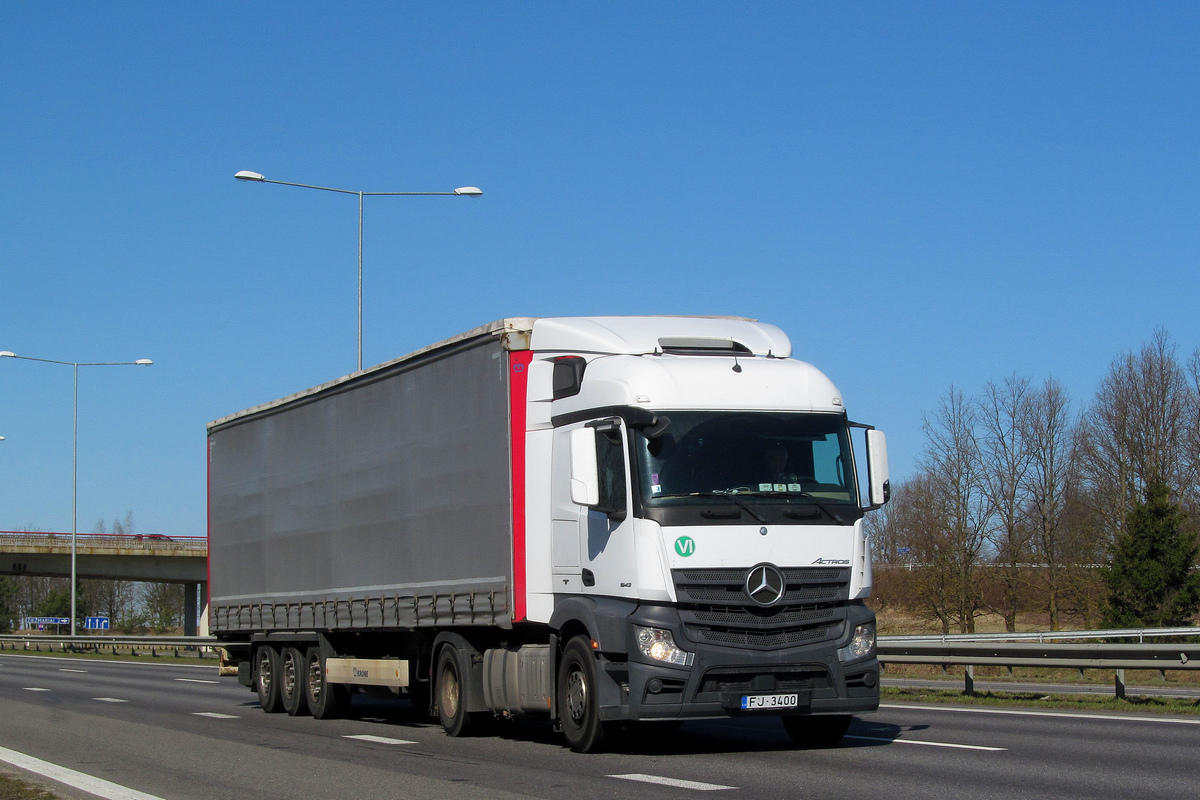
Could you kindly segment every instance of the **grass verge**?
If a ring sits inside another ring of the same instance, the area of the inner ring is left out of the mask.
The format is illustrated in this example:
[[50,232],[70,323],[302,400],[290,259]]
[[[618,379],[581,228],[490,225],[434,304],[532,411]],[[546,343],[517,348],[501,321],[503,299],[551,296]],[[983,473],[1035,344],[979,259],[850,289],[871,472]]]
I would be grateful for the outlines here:
[[11,774],[0,772],[0,800],[54,800],[58,797],[51,792],[41,787],[23,780]]
[[1018,693],[1012,692],[980,691],[973,696],[966,696],[961,690],[883,687],[881,693],[881,702],[906,702],[1046,709],[1090,710],[1112,712],[1200,715],[1200,700],[1182,698],[1132,696],[1122,700],[1109,696],[1048,694],[1041,692]]

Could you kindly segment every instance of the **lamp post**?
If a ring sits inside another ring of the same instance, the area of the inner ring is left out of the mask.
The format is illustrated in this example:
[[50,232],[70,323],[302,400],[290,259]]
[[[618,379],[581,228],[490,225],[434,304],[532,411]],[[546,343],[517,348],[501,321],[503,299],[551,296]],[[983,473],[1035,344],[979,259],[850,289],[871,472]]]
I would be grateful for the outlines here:
[[72,362],[21,356],[9,351],[0,351],[0,358],[12,358],[72,366],[74,375],[73,461],[72,472],[72,524],[71,547],[71,616],[70,635],[74,638],[77,634],[76,628],[77,596],[76,588],[77,580],[77,496],[78,406],[78,368],[82,366],[145,366],[152,365],[153,361],[149,359],[140,359],[130,362]]
[[244,170],[236,173],[234,177],[239,181],[268,183],[354,195],[358,196],[358,311],[357,371],[362,371],[362,254],[363,232],[363,197],[368,196],[456,196],[477,197],[482,195],[482,191],[474,186],[461,187],[449,192],[366,192],[295,183],[266,179],[262,174]]

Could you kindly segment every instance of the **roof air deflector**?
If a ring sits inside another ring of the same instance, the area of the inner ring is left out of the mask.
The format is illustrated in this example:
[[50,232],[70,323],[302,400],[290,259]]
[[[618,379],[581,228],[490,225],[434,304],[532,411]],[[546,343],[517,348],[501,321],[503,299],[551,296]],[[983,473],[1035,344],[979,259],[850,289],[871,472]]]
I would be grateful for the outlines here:
[[744,345],[731,339],[708,337],[663,337],[658,340],[659,345],[664,353],[679,355],[751,355],[752,351]]

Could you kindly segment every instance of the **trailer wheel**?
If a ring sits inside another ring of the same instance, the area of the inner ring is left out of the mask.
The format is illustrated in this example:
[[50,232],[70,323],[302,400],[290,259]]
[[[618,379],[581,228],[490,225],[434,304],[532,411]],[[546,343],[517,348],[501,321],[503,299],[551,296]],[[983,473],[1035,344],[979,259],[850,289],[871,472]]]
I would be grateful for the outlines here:
[[304,655],[296,646],[286,646],[282,651],[280,659],[280,669],[279,692],[284,708],[290,717],[309,713],[305,699],[307,671]]
[[458,737],[477,735],[485,732],[491,719],[490,712],[467,712],[471,702],[469,677],[463,664],[463,654],[452,644],[447,644],[440,650],[435,671],[438,714],[440,723],[449,736]]
[[557,690],[558,711],[564,736],[573,751],[583,753],[594,752],[600,749],[612,725],[600,721],[596,662],[587,639],[583,637],[574,637],[565,647],[558,671]]
[[325,666],[320,647],[315,646],[308,649],[305,659],[305,690],[303,694],[309,713],[316,719],[326,719],[336,717],[349,705],[350,694],[347,688],[340,684],[330,684],[326,679]]
[[783,726],[796,745],[808,748],[830,747],[838,743],[846,733],[852,720],[851,715],[819,715],[815,716],[782,716]]
[[279,654],[271,645],[260,645],[257,650],[254,657],[254,674],[256,691],[260,705],[265,713],[277,713],[283,710],[283,705],[279,690]]

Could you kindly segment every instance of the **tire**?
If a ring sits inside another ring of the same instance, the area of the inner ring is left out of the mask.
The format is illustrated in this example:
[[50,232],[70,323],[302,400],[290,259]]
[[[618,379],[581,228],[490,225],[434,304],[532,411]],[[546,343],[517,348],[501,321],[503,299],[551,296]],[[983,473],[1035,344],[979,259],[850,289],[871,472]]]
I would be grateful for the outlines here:
[[265,713],[277,713],[284,710],[279,690],[280,663],[279,652],[269,645],[261,645],[256,651],[254,657],[254,680],[259,703]]
[[491,720],[490,712],[467,712],[471,702],[469,676],[463,665],[464,657],[453,644],[446,644],[439,653],[435,668],[438,718],[447,735],[454,737],[474,736],[486,732]]
[[576,752],[587,753],[599,751],[613,728],[600,720],[596,661],[585,637],[575,637],[567,644],[560,662],[556,687],[558,708],[562,731],[571,749]]
[[807,748],[821,748],[834,746],[844,737],[852,720],[851,715],[818,715],[816,716],[783,716],[782,721],[785,729],[795,744]]
[[307,672],[305,655],[303,651],[294,646],[288,646],[282,649],[280,660],[279,694],[284,708],[289,716],[306,715],[309,709],[305,700]]
[[329,684],[326,679],[324,660],[319,646],[309,647],[305,657],[305,685],[303,695],[309,713],[316,719],[327,719],[340,716],[349,705],[350,693],[343,684]]

